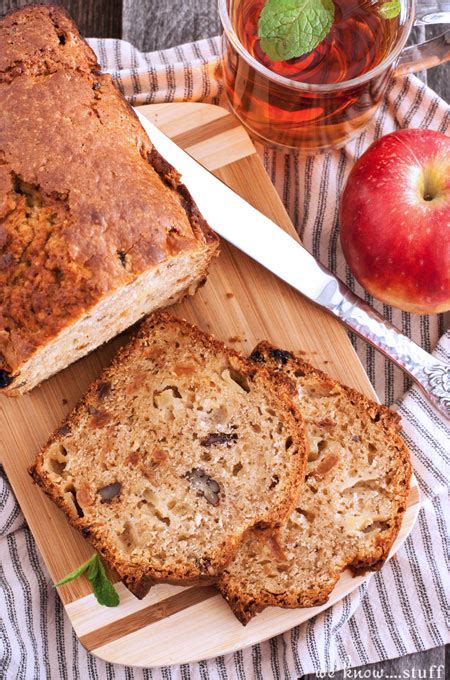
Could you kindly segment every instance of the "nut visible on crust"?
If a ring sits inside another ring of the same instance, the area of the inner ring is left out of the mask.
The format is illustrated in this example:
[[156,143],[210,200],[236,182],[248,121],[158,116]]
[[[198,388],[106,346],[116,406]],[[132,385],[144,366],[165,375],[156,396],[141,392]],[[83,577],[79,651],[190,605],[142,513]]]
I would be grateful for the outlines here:
[[290,352],[276,348],[272,348],[269,352],[270,357],[275,360],[279,363],[283,365],[287,364],[288,361],[294,357]]
[[11,374],[11,373],[1,368],[0,373],[0,389],[7,387],[13,382],[14,378]]

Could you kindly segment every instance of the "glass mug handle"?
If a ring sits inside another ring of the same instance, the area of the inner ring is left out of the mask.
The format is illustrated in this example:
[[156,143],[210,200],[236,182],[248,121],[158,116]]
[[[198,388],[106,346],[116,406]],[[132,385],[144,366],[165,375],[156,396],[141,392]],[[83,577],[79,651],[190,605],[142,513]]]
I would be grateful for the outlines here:
[[[395,70],[395,75],[404,75],[442,64],[450,59],[450,29],[440,35],[422,43],[410,46],[406,48],[402,51]],[[416,12],[415,25],[423,26],[435,24],[450,24],[450,0],[417,0],[416,5]]]

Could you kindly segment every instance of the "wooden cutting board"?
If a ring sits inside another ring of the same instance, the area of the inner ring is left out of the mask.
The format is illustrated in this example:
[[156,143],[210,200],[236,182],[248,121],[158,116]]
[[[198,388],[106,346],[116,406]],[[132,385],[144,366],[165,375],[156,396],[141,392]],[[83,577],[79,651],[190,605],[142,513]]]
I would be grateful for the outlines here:
[[[345,572],[326,606],[290,611],[270,607],[245,627],[241,626],[213,587],[179,587],[164,585],[154,587],[142,601],[135,599],[120,582],[116,584],[122,603],[116,609],[98,606],[84,577],[59,589],[67,613],[81,642],[89,651],[110,662],[141,666],[158,666],[194,661],[228,653],[276,635],[310,618],[360,585],[364,578],[353,578]],[[234,347],[248,353],[259,340],[266,338],[283,348],[302,351],[312,363],[374,399],[374,391],[341,325],[234,248],[222,243],[220,259],[211,267],[208,283],[194,297],[173,309]],[[55,582],[88,558],[93,549],[67,523],[64,516],[31,481],[26,470],[37,452],[124,340],[122,336],[54,377],[28,395],[16,399],[0,396],[0,450],[4,467],[51,575]],[[209,169],[256,207],[295,236],[294,228],[245,131],[226,110],[209,105],[185,103],[144,106],[140,110]],[[414,481],[409,505],[395,549],[400,545],[412,528],[419,506],[418,490]]]

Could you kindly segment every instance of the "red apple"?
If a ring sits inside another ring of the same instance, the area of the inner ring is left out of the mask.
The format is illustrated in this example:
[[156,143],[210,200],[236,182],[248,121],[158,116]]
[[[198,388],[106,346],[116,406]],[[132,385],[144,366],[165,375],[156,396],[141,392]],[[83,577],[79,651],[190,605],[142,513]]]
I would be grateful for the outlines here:
[[371,145],[352,169],[342,196],[340,208],[341,240],[344,253],[351,271],[362,286],[379,300],[407,311],[419,313],[437,313],[450,309],[450,138],[441,133],[424,129],[406,129],[386,135]]

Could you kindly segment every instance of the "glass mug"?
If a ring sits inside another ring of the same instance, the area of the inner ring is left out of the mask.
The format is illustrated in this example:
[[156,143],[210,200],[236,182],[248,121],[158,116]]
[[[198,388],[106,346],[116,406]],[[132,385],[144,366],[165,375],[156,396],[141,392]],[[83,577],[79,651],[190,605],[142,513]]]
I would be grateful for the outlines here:
[[414,24],[450,23],[450,0],[421,0],[416,8],[413,0],[401,0],[401,10],[395,36],[387,52],[377,65],[357,77],[329,84],[319,84],[296,81],[274,72],[258,61],[244,46],[239,38],[232,20],[232,10],[239,11],[241,0],[219,0],[219,11],[223,29],[223,70],[225,89],[231,108],[252,136],[273,147],[281,148],[286,151],[292,149],[309,154],[340,147],[362,131],[374,115],[385,93],[390,77],[417,71],[437,65],[450,59],[450,31],[421,44],[404,48]]

